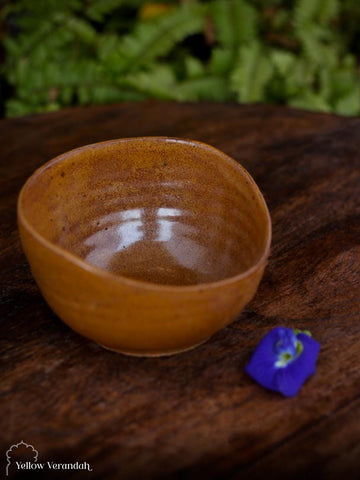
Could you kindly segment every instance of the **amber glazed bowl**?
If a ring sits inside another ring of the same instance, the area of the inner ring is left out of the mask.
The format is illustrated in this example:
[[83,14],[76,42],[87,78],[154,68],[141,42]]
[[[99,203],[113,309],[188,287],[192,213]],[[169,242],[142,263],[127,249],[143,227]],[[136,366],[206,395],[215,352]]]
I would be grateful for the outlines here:
[[255,293],[263,273],[269,252],[271,236],[271,222],[265,202],[253,179],[237,162],[215,148],[199,142],[163,137],[150,137],[113,140],[75,149],[52,160],[36,171],[24,185],[18,200],[18,221],[22,244],[37,283],[46,301],[57,315],[75,331],[110,349],[127,354],[150,356],[176,353],[198,345],[236,318]]

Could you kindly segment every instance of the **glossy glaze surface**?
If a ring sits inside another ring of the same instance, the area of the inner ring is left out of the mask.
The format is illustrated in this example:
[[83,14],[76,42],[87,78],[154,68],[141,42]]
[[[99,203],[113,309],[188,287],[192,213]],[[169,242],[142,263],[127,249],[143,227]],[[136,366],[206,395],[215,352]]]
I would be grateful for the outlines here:
[[166,138],[142,138],[111,141],[81,148],[58,157],[35,173],[26,184],[19,199],[19,223],[24,246],[35,277],[47,301],[61,318],[76,330],[109,348],[137,354],[160,354],[188,348],[203,341],[238,315],[243,307],[254,295],[265,264],[270,242],[270,221],[264,201],[252,179],[236,162],[217,150],[202,143]]

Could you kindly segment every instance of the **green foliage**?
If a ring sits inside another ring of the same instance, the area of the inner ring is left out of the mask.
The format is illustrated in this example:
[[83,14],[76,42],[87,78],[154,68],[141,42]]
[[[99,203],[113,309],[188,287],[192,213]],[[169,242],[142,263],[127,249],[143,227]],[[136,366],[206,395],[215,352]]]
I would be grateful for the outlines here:
[[203,100],[277,103],[302,108],[348,115],[360,115],[360,2],[356,0],[223,0],[153,1],[133,0],[9,0],[1,13],[6,33],[3,39],[5,61],[1,71],[2,82],[10,93],[3,101],[7,117],[60,109],[64,106],[139,100],[150,98],[180,101],[199,101]]
[[274,67],[270,59],[264,54],[264,50],[261,44],[256,41],[250,43],[240,47],[237,61],[231,77],[231,83],[233,90],[237,92],[237,97],[240,102],[258,102],[263,99],[266,86],[273,76]]
[[190,34],[196,33],[204,28],[204,10],[201,5],[193,4],[184,4],[183,7],[166,15],[161,15],[151,22],[139,22],[131,33],[123,37],[119,42],[118,46],[111,52],[110,56],[111,62],[116,69],[116,74],[123,74],[136,71],[143,67],[153,63],[158,59],[169,53],[176,44]]
[[240,45],[255,39],[257,27],[257,12],[255,8],[243,0],[229,0],[225,1],[214,1],[210,3],[209,10],[211,14],[215,29],[216,37],[218,42],[222,47],[234,50]]

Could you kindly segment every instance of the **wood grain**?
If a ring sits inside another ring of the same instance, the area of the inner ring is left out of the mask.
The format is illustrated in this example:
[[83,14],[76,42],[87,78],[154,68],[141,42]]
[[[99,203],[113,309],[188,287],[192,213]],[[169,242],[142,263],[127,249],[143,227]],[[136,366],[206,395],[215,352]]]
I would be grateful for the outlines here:
[[[360,324],[359,319],[360,251],[359,247],[360,147],[360,120],[298,111],[277,107],[206,104],[174,104],[151,102],[64,110],[57,113],[0,121],[1,166],[1,229],[0,233],[1,301],[1,329],[0,454],[3,462],[7,448],[23,439],[39,450],[39,461],[88,461],[93,472],[68,471],[65,478],[113,479],[257,479],[273,473],[277,478],[358,479],[360,470]],[[20,246],[16,223],[16,199],[23,182],[35,169],[54,156],[77,146],[113,138],[146,135],[165,135],[196,139],[211,144],[238,160],[253,176],[266,198],[273,221],[273,243],[269,265],[256,297],[237,321],[194,350],[177,356],[157,359],[130,358],[106,351],[71,331],[46,306],[33,280]],[[322,346],[316,375],[306,383],[297,397],[286,399],[261,389],[242,371],[259,339],[271,328],[278,325],[309,329]],[[46,473],[46,478],[64,478],[64,473]]]

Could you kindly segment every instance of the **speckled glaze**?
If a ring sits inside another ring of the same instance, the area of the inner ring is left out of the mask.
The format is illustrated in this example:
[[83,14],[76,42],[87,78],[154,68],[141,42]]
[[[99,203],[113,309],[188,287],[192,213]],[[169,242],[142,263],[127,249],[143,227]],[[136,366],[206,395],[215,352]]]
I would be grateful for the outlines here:
[[236,318],[255,293],[263,273],[269,251],[271,236],[270,217],[262,195],[249,174],[236,162],[215,148],[198,142],[172,138],[151,137],[113,140],[83,147],[66,153],[49,162],[34,173],[24,185],[18,200],[18,222],[23,247],[38,285],[46,301],[57,315],[74,330],[110,349],[133,355],[165,355],[185,350],[201,343]]

